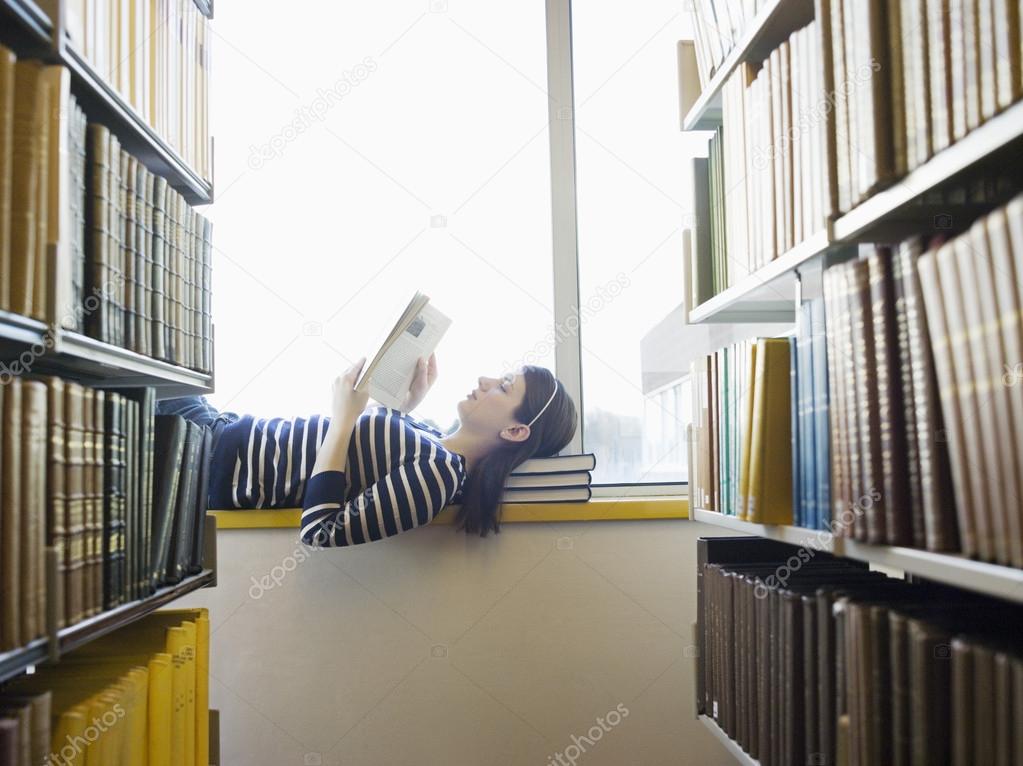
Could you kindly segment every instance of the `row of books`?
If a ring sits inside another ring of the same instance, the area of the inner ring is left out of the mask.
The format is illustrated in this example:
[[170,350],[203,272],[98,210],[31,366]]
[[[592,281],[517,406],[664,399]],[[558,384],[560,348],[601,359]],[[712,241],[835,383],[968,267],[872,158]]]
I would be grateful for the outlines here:
[[1018,639],[1023,626],[1021,609],[955,589],[899,581],[850,562],[819,555],[793,568],[790,559],[705,564],[702,570],[701,651],[702,709],[751,756],[765,766],[909,764],[1023,764],[1023,660]]
[[[760,63],[743,63],[729,76],[721,91],[723,125],[710,141],[709,159],[695,159],[694,177],[696,209],[689,306],[698,305],[825,228],[829,218],[852,208],[1020,99],[1023,94],[1023,56],[1020,49],[1020,10],[1016,0],[994,0],[980,4],[963,0],[922,0],[900,3],[817,0],[813,22],[792,34]],[[737,12],[735,2],[706,0],[695,3],[698,53],[701,38],[722,38],[721,30],[733,30],[735,17],[748,23],[754,9]],[[955,205],[955,197],[930,202]],[[724,34],[726,52],[735,35]]]
[[[694,306],[736,283],[811,236],[825,230],[829,214],[826,133],[826,107],[820,65],[820,39],[814,22],[794,33],[769,55],[755,74],[746,66],[737,68],[722,87],[722,126],[711,140],[709,184],[696,187],[696,198],[709,189],[711,214],[709,230],[714,234],[710,248],[701,245],[702,231],[708,230],[697,211],[693,284],[697,290]],[[701,185],[703,172],[694,172],[694,182]]]
[[[108,390],[96,389],[48,375],[37,379],[13,378],[0,389],[0,547],[0,652],[15,649],[45,635],[48,603],[53,599],[59,629],[113,607],[151,595],[156,588],[202,570],[208,475],[207,464],[211,448],[211,431],[176,416],[155,416],[155,390],[150,388]],[[56,551],[60,587],[51,592],[46,585],[47,548]]]
[[694,361],[691,366],[693,401],[693,421],[690,427],[690,496],[695,507],[729,514],[756,523],[792,524],[792,483],[790,398],[790,345],[788,339],[761,338],[737,343]]
[[209,617],[206,608],[158,611],[61,658],[59,665],[43,665],[9,683],[0,694],[0,765],[23,766],[42,764],[101,764],[105,766],[138,766],[142,764],[179,764],[183,766],[203,766],[210,762],[209,695]]
[[757,523],[797,524],[872,543],[959,552],[991,562],[1023,568],[1023,288],[1023,195],[977,220],[966,232],[949,240],[912,238],[893,247],[861,246],[854,258],[824,271],[824,298],[803,304],[795,338],[763,338],[724,349],[694,363],[692,370],[694,405],[692,468],[694,503]]
[[68,44],[89,63],[99,77],[121,96],[164,141],[178,152],[187,164],[203,179],[212,179],[212,158],[208,109],[212,35],[207,18],[201,13],[193,0],[70,0],[66,2],[44,0],[40,4],[53,20],[57,18],[60,6],[64,7]]
[[693,27],[698,73],[701,85],[705,87],[763,6],[767,4],[767,0],[695,0],[687,6],[694,12]]
[[504,503],[585,502],[591,498],[591,473],[595,466],[595,455],[590,453],[531,458],[519,466],[506,479],[503,498]]
[[825,50],[832,54],[824,60],[825,81],[834,96],[832,131],[835,150],[837,209],[844,212],[930,158],[1018,100],[1023,95],[1019,0],[920,0],[892,3],[881,0],[817,0],[816,11]]
[[190,207],[181,195],[120,147],[117,137],[101,124],[89,123],[70,92],[70,72],[61,66],[44,66],[32,60],[16,60],[14,54],[0,46],[0,308],[60,326],[162,360],[208,373],[212,368],[211,279],[212,267],[212,223]]

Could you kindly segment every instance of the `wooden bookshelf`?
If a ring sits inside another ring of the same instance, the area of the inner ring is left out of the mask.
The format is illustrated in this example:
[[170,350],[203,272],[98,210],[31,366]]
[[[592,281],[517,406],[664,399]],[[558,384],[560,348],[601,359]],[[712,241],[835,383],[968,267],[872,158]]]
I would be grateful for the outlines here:
[[[713,511],[694,509],[692,516],[693,520],[748,534],[769,538],[793,545],[827,551],[837,555],[900,571],[923,578],[1023,604],[1023,570],[969,559],[957,554],[939,553],[906,547],[868,544],[845,538],[834,537],[825,531],[791,526],[753,524]],[[817,544],[826,538],[827,544]]]
[[[198,589],[215,583],[216,578],[214,570],[206,569],[201,573],[185,578],[179,583],[159,589],[149,597],[127,603],[88,618],[76,624],[60,630],[57,635],[59,653],[65,653],[131,623],[181,597]],[[24,672],[29,668],[47,661],[50,656],[50,638],[40,638],[26,646],[0,655],[0,683]]]
[[768,538],[793,545],[833,553],[835,540],[834,536],[824,530],[814,530],[797,526],[757,524],[741,520],[735,517],[703,509],[694,509],[692,515],[694,521],[711,524],[745,534]]
[[997,163],[1004,169],[1003,159],[1019,165],[1023,141],[1023,102],[1018,102],[988,120],[889,187],[879,192],[833,222],[834,240],[842,242],[881,240],[919,231],[922,225],[928,230],[935,228],[933,218],[923,220],[920,211],[906,211],[905,206],[929,192],[940,188],[980,165],[989,167]]
[[683,120],[683,130],[713,130],[721,123],[722,115],[721,92],[724,83],[741,63],[763,61],[769,53],[792,33],[813,19],[814,7],[812,0],[769,0],[752,21],[736,44],[726,56]]
[[[154,386],[161,397],[208,393],[213,391],[213,376],[156,359],[76,333],[63,330],[52,331],[44,322],[8,312],[0,311],[0,347],[4,359],[18,359],[22,353],[31,354],[31,371],[58,374],[90,384],[113,386]],[[45,352],[37,356],[32,350],[33,346],[37,349],[43,347]]]
[[751,274],[738,283],[707,300],[689,312],[689,324],[717,323],[776,322],[795,322],[795,290],[796,274],[799,269],[826,252],[832,246],[829,230],[821,230],[795,247]]
[[31,0],[0,0],[0,16],[5,24],[9,21],[14,22],[24,39],[39,45],[47,46],[51,43],[53,26],[48,16]]
[[[54,22],[31,0],[0,0],[0,19],[13,21],[12,29],[5,29],[3,42],[7,42],[8,34],[16,37],[23,44],[15,46],[19,54],[39,58],[50,63],[62,64],[72,72],[72,92],[91,120],[105,124],[115,132],[123,148],[139,159],[153,172],[163,177],[193,205],[210,204],[213,200],[213,186],[211,181],[203,178],[181,157],[117,91],[98,75],[90,64],[63,39],[55,39]],[[197,8],[208,17],[212,17],[212,0],[196,0]]]
[[185,161],[114,88],[101,78],[81,55],[65,43],[60,60],[73,74],[72,90],[89,117],[110,127],[117,136],[123,148],[143,162],[149,170],[165,178],[171,186],[182,194],[190,205],[205,205],[213,202],[213,187],[211,182],[203,179]]
[[741,766],[759,766],[759,761],[750,756],[731,738],[720,728],[715,720],[709,716],[699,715],[698,719],[714,736],[736,760]]

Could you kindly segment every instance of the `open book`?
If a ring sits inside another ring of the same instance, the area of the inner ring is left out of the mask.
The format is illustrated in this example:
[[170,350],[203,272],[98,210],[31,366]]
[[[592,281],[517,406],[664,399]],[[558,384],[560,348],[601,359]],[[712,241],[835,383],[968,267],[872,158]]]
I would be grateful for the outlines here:
[[450,319],[429,304],[429,297],[417,291],[374,357],[366,366],[355,387],[357,391],[366,392],[375,400],[386,407],[400,409],[406,397],[415,375],[417,361],[421,357],[427,358],[434,350],[451,323]]

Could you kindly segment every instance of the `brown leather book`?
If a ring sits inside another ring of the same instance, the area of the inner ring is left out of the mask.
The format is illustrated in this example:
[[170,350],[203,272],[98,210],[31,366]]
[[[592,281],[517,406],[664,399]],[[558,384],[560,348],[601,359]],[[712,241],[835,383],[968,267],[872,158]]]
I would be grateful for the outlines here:
[[71,277],[71,309],[64,318],[66,328],[82,334],[85,330],[84,302],[86,294],[86,246],[87,142],[87,121],[84,111],[71,96],[71,117],[69,121],[70,164],[70,187],[69,200]]
[[923,493],[919,450],[917,440],[916,407],[913,388],[913,358],[910,346],[909,323],[907,311],[905,281],[913,275],[905,275],[907,250],[904,243],[891,253],[892,262],[895,336],[896,340],[894,354],[898,385],[903,408],[906,481],[906,507],[910,520],[912,546],[922,549],[926,547],[926,522],[923,505]]
[[17,717],[22,728],[19,734],[19,756],[21,760],[9,761],[4,759],[0,748],[0,763],[9,764],[45,764],[50,755],[51,745],[51,725],[52,693],[48,691],[42,693],[24,694],[5,693],[0,700],[0,713],[4,718],[8,716]]
[[85,440],[84,423],[85,389],[78,383],[67,381],[65,386],[66,508],[65,524],[67,543],[64,552],[64,567],[67,573],[64,582],[67,624],[74,624],[84,617],[84,576],[86,537],[85,530],[85,460],[84,456]]
[[93,615],[103,610],[103,567],[104,557],[103,534],[103,513],[105,490],[105,456],[103,446],[105,442],[104,414],[105,410],[105,392],[101,390],[93,390],[93,416],[91,421],[93,446],[92,485],[94,493],[93,498],[92,534],[93,538],[90,584],[91,588],[90,600]]
[[2,611],[0,622],[0,651],[7,651],[22,646],[20,597],[21,505],[21,446],[22,380],[16,376],[5,386],[0,386],[0,402],[3,408],[2,425],[2,441],[0,459],[0,530],[0,604]]
[[882,495],[875,502],[882,478],[880,431],[876,369],[874,365],[874,340],[869,278],[869,263],[865,260],[857,260],[850,263],[850,293],[849,298],[852,326],[853,361],[858,373],[855,377],[857,425],[856,434],[859,463],[859,483],[854,489],[854,498],[866,524],[856,523],[856,538],[883,545],[887,539],[885,515],[886,498]]
[[167,272],[168,247],[167,242],[167,223],[165,208],[169,190],[166,180],[161,177],[153,177],[152,218],[153,239],[152,246],[152,339],[151,353],[153,357],[168,361],[168,353],[166,341],[166,292],[169,279]]
[[19,587],[21,620],[20,636],[23,644],[42,636],[45,630],[45,583],[40,562],[45,559],[45,526],[47,501],[46,488],[47,414],[47,389],[44,383],[34,380],[22,380],[21,472],[20,577]]
[[[58,629],[66,624],[66,586],[68,574],[66,553],[68,544],[67,527],[66,448],[65,401],[66,395],[64,381],[54,375],[45,378],[48,392],[47,485],[46,544],[55,547],[59,562],[59,578],[65,586],[62,599],[56,606]],[[41,575],[45,584],[45,567]]]
[[865,440],[860,437],[861,404],[866,411],[866,404],[861,402],[860,377],[854,374],[857,364],[855,336],[858,328],[863,324],[854,296],[856,292],[852,263],[839,267],[839,293],[844,309],[841,321],[844,331],[841,336],[842,347],[839,353],[848,375],[843,409],[845,414],[845,442],[848,453],[847,505],[843,510],[843,535],[864,541],[867,536],[867,524],[860,500],[865,483],[863,475]]
[[9,764],[17,764],[20,758],[20,745],[19,741],[20,729],[20,725],[18,720],[14,718],[0,718],[0,763]]
[[901,264],[901,286],[904,296],[909,365],[912,372],[911,382],[913,414],[907,413],[907,423],[912,420],[914,427],[908,436],[908,442],[914,444],[919,466],[920,498],[924,522],[925,546],[928,550],[940,551],[959,550],[960,541],[948,445],[949,434],[945,429],[935,370],[935,365],[917,265],[924,243],[918,238],[901,243],[895,261]]
[[[1001,514],[995,518],[997,562],[1023,567],[1023,538],[1020,533],[1020,510],[1023,505],[1023,478],[1017,474],[1013,410],[1022,411],[1019,400],[1013,408],[1012,399],[1023,400],[1018,389],[1005,385],[1005,371],[1013,368],[1023,357],[1009,357],[1004,350],[1000,307],[996,283],[1006,279],[1013,273],[1003,274],[994,272],[992,248],[989,243],[987,216],[976,221],[962,237],[967,240],[969,258],[961,266],[964,296],[976,297],[964,300],[971,348],[976,347],[977,355],[984,364],[976,382],[980,408],[989,412],[992,428],[984,440],[984,460],[994,463],[1000,480],[991,490],[991,496],[999,495]],[[1014,304],[1006,307],[1011,316]],[[1013,322],[1018,327],[1021,321],[1017,318]],[[1007,260],[1008,252],[1002,257]]]
[[973,762],[973,732],[972,725],[974,712],[974,687],[973,660],[969,643],[961,638],[954,638],[951,644],[952,685],[951,716],[953,724],[952,735],[952,765],[957,766],[970,766]]
[[[855,67],[850,73],[850,80],[854,82],[853,101],[856,119],[855,150],[852,155],[857,167],[854,171],[855,182],[854,199],[860,201],[892,181],[895,173],[894,143],[891,136],[892,116],[891,92],[893,64],[886,32],[887,14],[885,0],[865,0],[861,2],[846,1],[846,8],[851,18],[851,25],[847,20],[847,27],[851,27],[855,39],[851,61]],[[863,82],[863,73],[877,64],[880,68],[877,72],[871,71],[867,81]],[[879,77],[879,72],[888,73]],[[851,53],[847,46],[846,54]]]
[[82,608],[81,617],[85,618],[94,615],[98,610],[94,600],[95,587],[93,581],[95,574],[93,563],[96,555],[94,548],[98,543],[96,536],[97,500],[97,493],[102,491],[96,489],[96,451],[97,447],[94,422],[95,412],[95,390],[88,387],[82,387],[82,416],[83,510],[82,517],[83,537],[82,560]]
[[40,163],[40,146],[45,139],[44,128],[48,91],[43,81],[41,65],[36,61],[20,60],[15,64],[14,112],[11,175],[11,221],[9,310],[32,317],[37,313],[33,304],[39,229],[38,216],[39,190],[43,175],[43,167]]
[[868,268],[873,324],[874,357],[873,362],[876,378],[880,457],[874,464],[880,468],[885,537],[884,541],[891,545],[908,545],[913,543],[913,519],[910,505],[909,468],[907,457],[905,405],[902,393],[901,369],[899,364],[897,327],[892,255],[888,248],[877,247],[868,257]]
[[125,314],[124,335],[124,347],[139,352],[137,333],[140,312],[138,296],[141,275],[136,259],[135,188],[136,168],[137,160],[122,149],[121,156],[121,218],[120,223],[121,233],[121,247],[124,266],[124,310]]
[[1005,479],[1003,490],[1007,515],[1004,521],[1008,560],[1014,567],[1023,567],[1023,387],[1023,381],[1017,381],[1018,366],[1023,360],[1023,321],[1016,291],[1017,282],[1023,275],[1015,270],[1005,208],[999,208],[976,223],[969,232],[975,253],[978,296],[991,296],[979,301],[984,324],[983,335],[988,353],[990,404],[996,410],[996,423],[999,429],[997,456],[1002,461],[1002,474]]
[[824,271],[823,286],[825,303],[828,387],[829,405],[829,423],[831,466],[831,507],[828,511],[836,536],[845,536],[843,528],[843,511],[849,505],[848,484],[848,457],[845,427],[845,387],[848,380],[845,374],[845,361],[840,352],[845,327],[841,320],[845,307],[839,294],[842,288],[840,269],[832,268]]
[[993,437],[995,428],[992,408],[985,405],[987,393],[979,390],[978,384],[986,379],[983,347],[976,336],[980,329],[980,313],[971,297],[976,293],[966,291],[965,286],[974,283],[970,242],[966,238],[960,237],[950,241],[951,247],[938,250],[937,261],[954,366],[954,384],[959,396],[959,404],[964,422],[965,454],[972,495],[977,501],[973,507],[980,557],[987,561],[995,561],[999,556],[998,523],[1005,515],[1000,488],[1002,481],[999,461],[988,461],[984,441]]
[[110,229],[113,225],[113,208],[110,189],[113,136],[105,126],[92,122],[87,127],[89,147],[88,188],[86,219],[87,230],[86,243],[87,272],[86,277],[86,293],[99,301],[99,308],[86,314],[86,330],[91,337],[106,342],[112,342],[112,301],[111,288],[116,284],[112,261]]
[[911,757],[909,664],[907,619],[903,614],[893,610],[889,615],[889,647],[891,691],[891,766],[908,766]]
[[125,481],[126,434],[124,428],[125,410],[122,396],[114,392],[104,392],[105,403],[103,415],[104,429],[103,442],[103,458],[104,464],[103,487],[103,604],[105,609],[111,609],[123,602],[123,591],[121,577],[124,554],[124,510],[126,490]]
[[919,281],[935,368],[944,426],[944,440],[949,452],[955,494],[959,534],[963,554],[973,557],[981,550],[980,535],[973,509],[985,501],[975,493],[973,471],[966,455],[966,420],[957,386],[954,355],[950,340],[951,332],[946,315],[944,292],[939,276],[937,259],[940,252],[946,249],[953,254],[951,244],[945,244],[922,255],[917,261]]
[[106,230],[108,240],[109,274],[110,283],[105,288],[109,296],[110,318],[110,335],[108,342],[120,347],[124,347],[125,301],[125,289],[126,285],[123,253],[121,243],[123,219],[121,209],[121,160],[122,152],[117,135],[111,134],[109,148],[108,186],[107,191],[109,203],[109,221]]
[[948,763],[951,755],[950,694],[951,685],[950,636],[942,630],[920,619],[911,619],[909,623],[910,649],[910,701],[912,748],[912,766],[930,766],[937,763]]
[[951,63],[949,0],[925,0],[927,47],[928,91],[930,102],[930,128],[932,153],[936,153],[951,144],[953,132],[952,120],[953,106]]
[[154,183],[154,177],[140,161],[137,166],[136,190],[138,195],[137,204],[137,220],[136,243],[139,248],[142,259],[142,277],[143,293],[141,301],[141,325],[139,339],[140,352],[149,356],[153,356],[153,331],[152,327],[153,297],[153,213],[152,206]]
[[995,762],[1000,765],[1012,764],[1012,738],[1013,734],[1012,707],[1012,689],[1011,656],[1004,651],[995,651],[993,657],[993,668],[992,707],[994,730],[994,742]]
[[[990,648],[979,642],[970,640],[969,647],[972,658],[973,680],[972,704],[969,718],[962,723],[972,729],[973,743],[972,764],[989,763],[996,763],[996,737],[995,716],[997,708],[1004,707],[1005,701],[995,699],[994,654]],[[955,727],[960,725],[958,721],[953,721]]]
[[[13,133],[15,102],[15,70],[16,58],[14,53],[0,44],[0,168],[12,168]],[[12,184],[11,173],[3,171],[0,175],[0,310],[9,310],[10,305],[12,200]]]

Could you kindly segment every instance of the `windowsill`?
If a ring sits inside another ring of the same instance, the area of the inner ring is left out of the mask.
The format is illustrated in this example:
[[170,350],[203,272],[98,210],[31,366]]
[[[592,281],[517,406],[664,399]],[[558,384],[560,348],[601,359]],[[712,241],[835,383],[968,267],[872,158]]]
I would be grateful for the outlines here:
[[[523,503],[505,504],[500,523],[535,522],[645,520],[660,519],[688,519],[688,499],[684,497],[598,497],[583,503]],[[299,528],[301,508],[264,510],[210,510],[217,520],[217,529],[270,528]],[[457,506],[448,506],[433,520],[431,524],[453,524]]]

